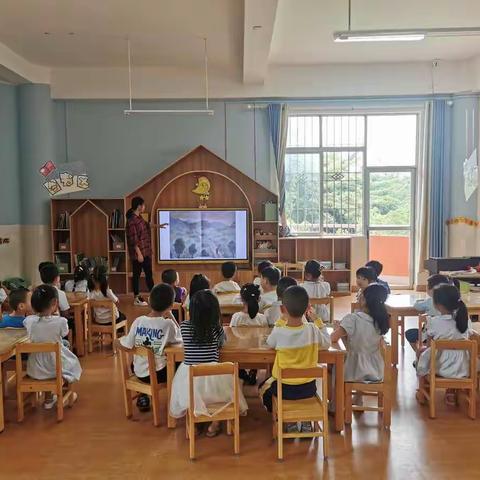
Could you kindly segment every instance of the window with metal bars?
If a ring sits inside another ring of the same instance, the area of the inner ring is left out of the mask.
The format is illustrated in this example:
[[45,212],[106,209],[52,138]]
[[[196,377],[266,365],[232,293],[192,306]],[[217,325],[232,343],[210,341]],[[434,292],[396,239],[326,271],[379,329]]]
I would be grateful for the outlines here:
[[294,232],[301,234],[322,235],[336,235],[359,234],[363,233],[363,215],[364,165],[366,154],[366,115],[293,115],[289,117],[285,167],[286,214],[288,223]]

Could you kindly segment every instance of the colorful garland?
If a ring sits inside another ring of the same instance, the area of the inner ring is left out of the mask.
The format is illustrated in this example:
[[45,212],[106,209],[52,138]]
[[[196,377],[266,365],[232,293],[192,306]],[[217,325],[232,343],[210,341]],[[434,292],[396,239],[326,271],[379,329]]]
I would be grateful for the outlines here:
[[447,220],[446,223],[448,225],[464,224],[470,226],[479,227],[480,225],[480,221],[477,221],[467,217],[460,216]]

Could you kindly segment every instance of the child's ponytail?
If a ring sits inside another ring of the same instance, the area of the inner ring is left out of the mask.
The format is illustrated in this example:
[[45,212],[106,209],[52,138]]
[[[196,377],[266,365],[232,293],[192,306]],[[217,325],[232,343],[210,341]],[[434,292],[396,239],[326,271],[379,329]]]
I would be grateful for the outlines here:
[[449,284],[441,284],[434,288],[433,293],[433,299],[434,305],[441,305],[450,313],[455,321],[457,330],[461,333],[464,333],[468,327],[468,311],[464,302],[462,301],[460,291],[456,286]]
[[260,290],[258,286],[251,283],[249,283],[244,285],[241,289],[240,294],[242,301],[247,305],[249,317],[253,319],[256,317],[259,311],[259,306]]
[[367,286],[363,292],[363,294],[368,312],[373,319],[375,326],[381,335],[385,335],[389,329],[389,316],[385,304],[388,294],[385,288],[380,285],[375,284]]

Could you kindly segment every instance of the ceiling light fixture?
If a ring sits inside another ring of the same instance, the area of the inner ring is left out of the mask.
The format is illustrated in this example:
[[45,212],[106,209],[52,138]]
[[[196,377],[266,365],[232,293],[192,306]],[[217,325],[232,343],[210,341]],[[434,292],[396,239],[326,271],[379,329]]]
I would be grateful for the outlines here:
[[214,110],[209,108],[209,95],[208,72],[208,61],[207,38],[203,38],[204,44],[204,55],[205,77],[205,109],[133,109],[132,88],[132,77],[131,54],[131,49],[130,38],[127,38],[128,71],[129,91],[129,108],[124,110],[124,115],[137,114],[201,114],[214,115]]
[[419,41],[423,40],[427,37],[440,37],[463,36],[476,36],[480,35],[480,27],[459,27],[437,28],[418,28],[396,29],[357,30],[351,30],[351,0],[348,0],[348,30],[334,32],[333,36],[335,42],[387,42],[410,41]]

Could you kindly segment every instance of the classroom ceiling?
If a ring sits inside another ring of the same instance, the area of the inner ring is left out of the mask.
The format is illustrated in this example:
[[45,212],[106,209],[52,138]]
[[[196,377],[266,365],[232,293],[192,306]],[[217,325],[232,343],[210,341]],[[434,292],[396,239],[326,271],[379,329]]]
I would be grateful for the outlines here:
[[[203,35],[209,38],[209,65],[234,77],[243,74],[244,81],[261,82],[267,74],[268,65],[316,65],[328,63],[391,62],[467,59],[480,54],[480,37],[434,38],[419,42],[344,44],[333,43],[332,31],[347,28],[347,0],[21,0],[0,0],[0,42],[32,63],[52,67],[114,67],[127,65],[125,36],[131,36],[133,66],[163,66],[197,68],[203,64]],[[480,0],[352,0],[352,29],[424,27],[480,26]]]

